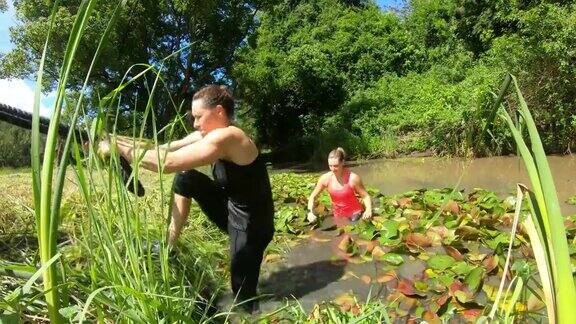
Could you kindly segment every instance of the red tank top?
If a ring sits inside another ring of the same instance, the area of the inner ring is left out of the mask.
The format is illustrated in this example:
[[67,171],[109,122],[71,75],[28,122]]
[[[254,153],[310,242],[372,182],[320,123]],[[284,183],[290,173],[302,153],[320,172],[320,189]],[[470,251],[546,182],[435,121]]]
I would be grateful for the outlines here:
[[335,175],[332,173],[329,178],[326,185],[332,201],[333,211],[335,217],[345,217],[349,218],[358,213],[361,213],[363,209],[362,206],[356,197],[354,190],[349,184],[350,176],[350,171],[345,168],[343,175],[343,181],[344,185],[340,188],[335,187],[340,185],[337,180]]

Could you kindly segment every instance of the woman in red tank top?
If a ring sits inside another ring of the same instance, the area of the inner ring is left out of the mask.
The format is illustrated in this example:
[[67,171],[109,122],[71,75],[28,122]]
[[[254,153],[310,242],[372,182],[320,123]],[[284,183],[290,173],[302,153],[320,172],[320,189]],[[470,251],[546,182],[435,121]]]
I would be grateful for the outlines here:
[[[358,175],[352,172],[344,166],[345,156],[345,151],[340,147],[330,152],[328,159],[328,164],[331,171],[322,175],[319,180],[309,198],[308,203],[308,211],[309,209],[308,220],[311,222],[315,221],[316,217],[313,213],[313,209],[316,197],[326,188],[329,192],[332,203],[334,217],[337,219],[348,219],[354,222],[360,218],[365,219],[372,218],[371,199]],[[364,203],[365,209],[359,201],[357,195],[361,197]]]

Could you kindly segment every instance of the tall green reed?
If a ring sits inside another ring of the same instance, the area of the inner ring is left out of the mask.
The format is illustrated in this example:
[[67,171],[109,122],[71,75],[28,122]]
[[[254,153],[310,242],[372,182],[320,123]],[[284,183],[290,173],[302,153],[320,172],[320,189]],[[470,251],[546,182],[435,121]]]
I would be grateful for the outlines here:
[[[151,244],[153,237],[162,239],[162,235],[151,236],[146,221],[139,216],[150,211],[159,211],[136,201],[128,195],[118,173],[118,159],[116,155],[110,160],[106,191],[103,196],[98,196],[97,184],[91,173],[94,166],[103,175],[103,166],[90,149],[87,170],[83,165],[79,147],[72,140],[74,135],[72,127],[65,144],[64,152],[72,151],[76,158],[76,169],[81,191],[88,206],[87,210],[90,217],[90,226],[80,239],[90,257],[88,284],[78,277],[66,284],[71,288],[82,291],[89,296],[83,312],[79,312],[76,319],[81,321],[92,310],[88,308],[93,301],[98,305],[92,317],[109,321],[111,315],[123,320],[141,321],[184,320],[192,318],[208,318],[205,308],[193,307],[197,304],[211,305],[212,301],[197,302],[203,297],[199,293],[214,276],[204,275],[198,264],[191,264],[195,271],[190,281],[186,279],[183,271],[175,271],[168,263],[167,249],[161,249],[158,256],[153,256]],[[58,292],[66,286],[57,284],[64,273],[65,264],[58,270],[50,261],[56,253],[56,243],[63,189],[67,168],[68,154],[64,155],[56,180],[52,181],[56,157],[55,149],[62,108],[69,103],[66,98],[66,84],[81,39],[89,18],[96,5],[96,1],[86,0],[81,3],[74,22],[61,68],[53,113],[47,137],[42,168],[39,159],[39,105],[43,71],[49,34],[39,66],[33,117],[32,156],[34,201],[41,262],[46,270],[42,272],[48,314],[51,322],[58,323],[64,320],[61,315],[62,306],[67,306],[66,298]],[[125,0],[117,5],[100,40],[73,111],[71,124],[75,126],[83,105],[83,96],[89,86],[90,75],[122,7],[126,4]],[[101,107],[110,110],[112,104],[120,103],[112,100],[126,86],[154,69],[150,66],[145,66],[145,70],[117,88],[112,95],[104,98]],[[95,122],[90,133],[90,142],[94,143],[97,135],[102,135],[106,127],[106,117],[104,112]],[[158,72],[146,109],[146,115],[151,113],[153,93],[160,76]],[[160,203],[160,215],[166,214],[165,203]],[[58,5],[56,1],[52,11],[52,24]],[[138,181],[138,170],[135,164],[134,182]],[[182,301],[180,307],[173,307],[174,300]],[[193,317],[187,309],[192,310],[202,315]],[[110,290],[123,293],[109,294]],[[175,279],[180,285],[175,289]],[[165,194],[160,194],[163,202]],[[158,133],[154,125],[154,134]],[[175,278],[177,272],[181,277]]]
[[[35,215],[36,219],[41,263],[46,264],[56,253],[56,237],[59,217],[58,213],[60,206],[65,176],[65,171],[59,172],[55,182],[53,184],[53,175],[56,157],[56,147],[61,111],[64,105],[67,80],[69,76],[78,47],[90,15],[94,8],[96,1],[87,0],[82,2],[78,9],[69,38],[59,77],[54,107],[49,128],[47,133],[43,164],[40,167],[39,150],[39,106],[44,64],[46,57],[46,51],[49,40],[50,30],[48,34],[39,66],[33,111],[32,144],[32,169]],[[59,312],[60,302],[57,271],[54,265],[50,265],[43,274],[46,301],[50,320],[55,323],[61,322],[62,318]],[[54,23],[55,15],[60,1],[55,1],[51,15],[51,30]],[[68,134],[67,145],[69,147],[71,134]],[[60,168],[65,168],[66,162],[65,159]],[[54,189],[55,194],[51,195]]]
[[[102,163],[91,146],[86,168],[77,160],[76,170],[81,193],[87,204],[92,207],[87,210],[89,223],[82,228],[81,243],[84,252],[88,257],[86,285],[78,285],[88,296],[76,318],[79,322],[88,317],[103,320],[147,322],[206,322],[225,314],[214,312],[215,297],[223,283],[216,267],[224,257],[220,242],[212,242],[209,238],[219,235],[213,226],[204,224],[204,217],[191,220],[192,227],[203,230],[186,236],[188,240],[181,245],[181,252],[178,257],[169,257],[166,241],[166,225],[164,215],[169,215],[170,188],[164,185],[168,179],[160,166],[155,181],[158,189],[148,190],[148,195],[141,198],[128,194],[118,172],[118,156],[114,149],[108,162]],[[141,142],[146,128],[152,128],[153,144],[158,143],[158,135],[164,133],[165,137],[171,138],[175,128],[184,122],[181,116],[161,130],[157,130],[153,100],[160,85],[166,86],[161,76],[162,62],[179,53],[177,52],[161,61],[159,68],[145,64],[137,64],[129,68],[119,86],[100,101],[98,117],[92,121],[92,135],[99,129],[111,129],[111,140],[115,139],[118,118],[124,95],[123,90],[136,81],[148,84],[148,77],[153,76],[139,129],[133,126],[134,144]],[[133,161],[133,181],[139,181],[138,161]],[[109,111],[116,112],[115,124],[108,125]],[[161,161],[165,152],[156,149],[157,157]],[[75,156],[80,157],[79,149],[75,148]]]
[[[556,190],[550,169],[534,120],[528,108],[515,77],[508,74],[494,106],[498,108],[498,114],[508,125],[526,167],[532,186],[532,192],[525,187],[521,187],[527,196],[527,201],[530,211],[530,216],[523,223],[526,228],[530,238],[543,288],[548,315],[549,323],[576,323],[576,313],[573,309],[573,304],[576,300],[576,288],[574,284],[570,255],[563,219]],[[517,112],[520,122],[515,123],[506,109],[502,105],[503,95],[507,90],[513,80],[518,105]],[[530,139],[530,148],[526,143],[523,137],[522,125],[524,123]]]

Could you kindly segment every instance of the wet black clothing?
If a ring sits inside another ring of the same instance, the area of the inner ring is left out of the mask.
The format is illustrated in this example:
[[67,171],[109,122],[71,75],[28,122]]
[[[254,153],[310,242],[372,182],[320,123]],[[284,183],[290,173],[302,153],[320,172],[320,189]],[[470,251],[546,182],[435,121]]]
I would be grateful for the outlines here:
[[196,200],[203,212],[222,230],[227,232],[230,238],[231,275],[233,292],[238,296],[238,300],[242,301],[256,296],[256,289],[264,250],[271,240],[274,232],[273,218],[274,210],[270,183],[265,164],[259,156],[249,165],[241,166],[229,161],[218,160],[212,167],[213,180],[201,172],[194,170],[184,171],[177,174],[174,180],[174,193]]
[[274,209],[270,184],[268,175],[265,164],[261,158],[257,156],[257,159],[250,164],[245,166],[241,166],[229,161],[219,160],[213,165],[212,170],[213,176],[216,184],[223,189],[225,194],[228,199],[228,220],[235,229],[246,231],[248,230],[261,232],[264,231],[273,231],[273,217]]

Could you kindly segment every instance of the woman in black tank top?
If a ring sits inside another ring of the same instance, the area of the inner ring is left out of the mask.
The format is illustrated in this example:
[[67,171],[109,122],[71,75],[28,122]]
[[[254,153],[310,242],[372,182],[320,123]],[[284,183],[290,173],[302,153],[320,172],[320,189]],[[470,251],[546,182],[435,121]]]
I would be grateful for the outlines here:
[[[117,151],[129,161],[133,160],[135,156],[143,156],[139,166],[154,171],[163,168],[165,172],[177,172],[173,186],[174,195],[171,222],[169,227],[168,240],[171,245],[175,243],[188,216],[191,200],[195,200],[206,215],[222,230],[228,233],[230,238],[231,276],[232,289],[238,301],[246,311],[251,312],[257,309],[257,302],[250,300],[256,297],[260,267],[265,249],[272,239],[274,231],[273,217],[274,209],[269,179],[266,167],[252,141],[239,129],[231,125],[234,107],[234,100],[226,87],[217,85],[209,85],[196,92],[193,98],[192,109],[196,131],[185,138],[142,153],[129,142],[116,141]],[[193,168],[211,163],[213,179]],[[109,154],[109,142],[100,142],[99,148],[101,155]],[[157,149],[164,151],[159,154],[163,159],[158,159]]]

